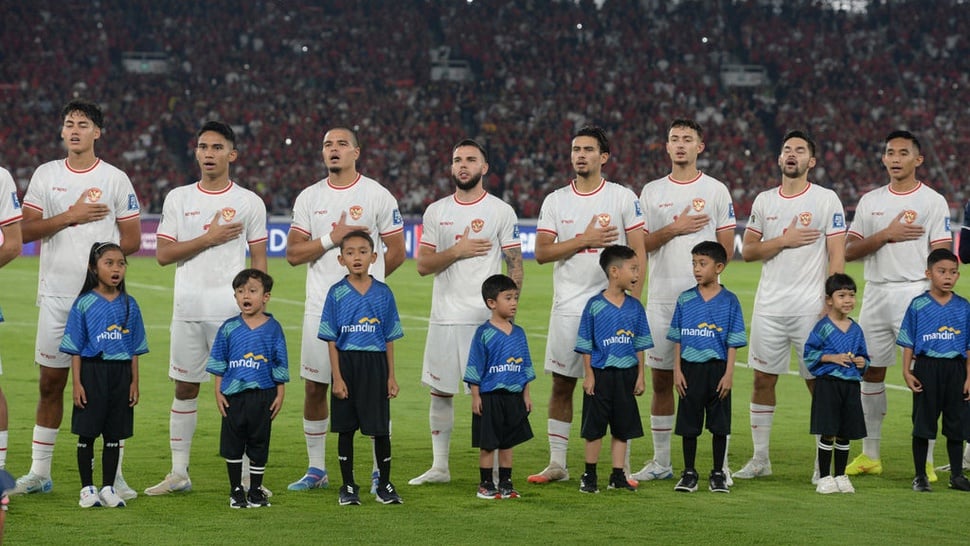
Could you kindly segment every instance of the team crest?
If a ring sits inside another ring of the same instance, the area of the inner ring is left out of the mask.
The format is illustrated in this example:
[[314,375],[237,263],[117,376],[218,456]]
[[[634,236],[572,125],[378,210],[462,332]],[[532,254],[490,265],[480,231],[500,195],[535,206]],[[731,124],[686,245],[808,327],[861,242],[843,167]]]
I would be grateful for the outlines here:
[[917,211],[911,210],[905,210],[903,214],[903,220],[908,224],[914,223],[917,217]]
[[811,212],[803,212],[798,215],[799,222],[803,225],[807,227],[811,224],[812,220],[812,216]]
[[360,205],[355,205],[350,207],[349,211],[350,215],[353,220],[358,220],[362,217],[363,213],[363,209]]
[[706,204],[705,200],[701,198],[693,198],[692,205],[693,209],[697,212],[701,212],[705,208]]
[[222,219],[226,222],[231,222],[236,214],[236,210],[232,208],[227,207],[222,209],[221,213]]
[[607,213],[602,213],[598,215],[598,221],[600,226],[604,228],[610,226],[611,216]]
[[485,221],[477,218],[472,220],[470,225],[473,232],[477,233],[481,232],[484,227]]
[[102,195],[102,191],[98,188],[91,188],[87,190],[87,200],[91,203],[95,203],[99,201]]

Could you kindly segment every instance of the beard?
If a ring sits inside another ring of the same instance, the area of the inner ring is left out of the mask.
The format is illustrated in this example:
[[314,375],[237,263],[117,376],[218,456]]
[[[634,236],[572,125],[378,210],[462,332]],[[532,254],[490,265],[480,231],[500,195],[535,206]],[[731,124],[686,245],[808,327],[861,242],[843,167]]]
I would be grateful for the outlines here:
[[478,174],[470,178],[468,182],[463,182],[457,177],[453,175],[452,177],[455,184],[459,189],[463,191],[467,191],[472,189],[479,184],[482,178],[482,174]]

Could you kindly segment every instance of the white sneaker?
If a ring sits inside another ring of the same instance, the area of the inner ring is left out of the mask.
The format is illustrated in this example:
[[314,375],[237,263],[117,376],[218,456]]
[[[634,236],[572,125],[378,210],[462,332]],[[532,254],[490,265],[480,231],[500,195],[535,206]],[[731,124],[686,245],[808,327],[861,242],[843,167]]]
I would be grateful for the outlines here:
[[836,479],[831,476],[827,476],[820,478],[815,491],[820,494],[828,494],[839,493],[840,489],[836,481]]
[[412,479],[407,483],[410,485],[421,485],[431,483],[450,483],[450,472],[447,470],[443,470],[433,467],[421,475]]
[[124,507],[126,506],[125,502],[118,494],[113,486],[103,486],[99,493],[101,501],[101,505],[107,507]]
[[734,481],[732,477],[732,474],[728,467],[725,465],[723,469],[723,470],[725,477],[725,482],[728,487],[732,487],[734,485]]
[[17,478],[15,488],[8,493],[12,495],[39,493],[49,493],[52,489],[52,478],[41,476],[30,472],[26,475]]
[[820,473],[818,469],[816,468],[813,473],[811,480],[812,485],[816,485],[819,483],[820,477]]
[[137,497],[138,493],[128,485],[122,476],[118,475],[115,479],[114,484],[114,488],[117,494],[125,501],[134,499]]
[[86,486],[81,489],[80,492],[79,507],[86,508],[101,506],[101,499],[96,488],[93,486]]
[[191,491],[192,488],[191,481],[188,476],[181,476],[170,472],[161,482],[152,487],[146,489],[145,494],[149,496],[158,496],[180,491]]
[[844,493],[855,493],[854,487],[849,479],[847,475],[841,475],[834,478],[834,480],[838,488],[839,492]]
[[646,481],[672,479],[673,477],[672,466],[662,466],[653,460],[651,460],[639,471],[630,476],[637,481]]
[[752,458],[746,465],[734,473],[733,477],[739,479],[752,479],[758,477],[770,476],[772,473],[771,465],[770,461],[762,461]]

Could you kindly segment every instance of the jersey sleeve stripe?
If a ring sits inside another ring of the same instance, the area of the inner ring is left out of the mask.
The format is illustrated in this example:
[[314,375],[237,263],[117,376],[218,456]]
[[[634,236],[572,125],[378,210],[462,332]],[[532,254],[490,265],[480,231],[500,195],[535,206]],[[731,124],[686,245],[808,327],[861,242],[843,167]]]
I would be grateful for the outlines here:
[[542,228],[537,228],[537,232],[541,233],[545,233],[553,235],[557,235],[557,232],[553,230]]
[[437,246],[435,244],[422,241],[418,243],[421,246],[436,250]]
[[504,249],[521,248],[521,242],[518,242],[510,244],[501,247],[504,251]]
[[625,229],[625,232],[629,232],[633,231],[637,229],[642,229],[645,225],[644,221],[639,223]]
[[387,232],[380,233],[380,237],[385,237],[399,233],[401,233],[404,231],[404,227],[402,226],[398,228]]
[[12,217],[1,223],[0,222],[0,226],[5,226],[10,225],[19,221],[22,220],[22,215],[19,215]]
[[843,231],[833,232],[835,233],[826,234],[827,239],[828,237],[845,236],[847,231],[843,230],[841,230]]
[[137,211],[133,213],[133,214],[121,217],[118,217],[116,221],[120,222],[139,218],[141,212]]
[[23,207],[29,208],[36,211],[43,213],[44,211],[43,207],[39,205],[35,205],[32,203],[24,201],[22,204]]
[[177,242],[176,238],[167,234],[166,234],[158,232],[156,234],[156,238],[160,238],[168,240],[173,242]]
[[732,223],[732,224],[722,226],[717,228],[716,231],[717,232],[728,230],[732,230],[736,229],[736,223]]
[[250,245],[252,245],[257,244],[268,241],[268,236],[267,236],[249,241],[246,242]]
[[749,231],[759,236],[762,236],[763,234],[762,232],[750,226],[746,228],[746,231]]
[[306,230],[299,226],[292,224],[291,223],[290,230],[291,231],[295,231],[300,233],[309,237],[311,235],[310,231]]
[[951,242],[953,238],[949,237],[946,237],[948,238],[943,238],[930,241],[930,245],[932,245],[944,242]]
[[864,239],[863,235],[860,233],[851,229],[847,231],[847,235],[852,235],[860,239]]

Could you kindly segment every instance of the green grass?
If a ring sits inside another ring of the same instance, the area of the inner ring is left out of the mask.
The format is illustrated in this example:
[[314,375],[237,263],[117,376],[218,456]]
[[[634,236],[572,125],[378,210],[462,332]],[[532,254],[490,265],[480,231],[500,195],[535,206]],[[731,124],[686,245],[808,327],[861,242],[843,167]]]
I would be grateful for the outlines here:
[[[191,466],[193,492],[150,499],[142,494],[123,510],[79,509],[74,440],[66,418],[54,453],[53,493],[13,498],[6,525],[9,543],[57,544],[83,540],[136,544],[273,542],[291,544],[319,541],[467,544],[489,542],[574,543],[609,540],[705,543],[840,543],[957,542],[965,525],[970,496],[947,490],[943,473],[934,493],[920,496],[910,491],[911,468],[909,411],[910,395],[903,389],[898,366],[890,370],[889,412],[883,431],[883,476],[855,478],[856,495],[818,496],[809,482],[814,456],[814,438],[808,434],[809,397],[802,381],[794,376],[780,379],[772,442],[773,477],[737,482],[729,495],[673,493],[673,481],[644,483],[636,494],[605,491],[593,497],[577,491],[583,447],[575,424],[568,458],[574,474],[572,481],[544,486],[528,485],[524,478],[545,466],[548,455],[545,427],[550,378],[541,374],[533,385],[536,407],[531,420],[537,438],[515,449],[515,480],[524,497],[515,501],[486,502],[475,498],[478,454],[470,445],[469,398],[458,397],[451,455],[452,484],[411,488],[405,482],[426,469],[432,460],[427,420],[428,396],[419,379],[432,280],[417,276],[413,262],[407,262],[391,279],[404,323],[405,337],[395,345],[401,395],[393,404],[393,475],[406,504],[383,507],[366,496],[361,507],[338,507],[335,488],[290,494],[285,487],[305,471],[306,457],[301,425],[303,386],[298,377],[289,385],[283,411],[276,420],[265,484],[276,493],[268,510],[229,510],[225,463],[218,455],[219,421],[209,383],[203,387]],[[166,376],[173,268],[160,268],[152,259],[134,259],[129,269],[128,287],[143,309],[152,352],[141,360],[141,403],[136,409],[135,435],[128,443],[124,466],[128,482],[140,491],[161,479],[169,469],[168,416],[174,387]],[[0,380],[9,402],[10,434],[7,467],[15,476],[26,472],[30,463],[30,445],[37,394],[37,371],[32,361],[35,327],[36,259],[21,258],[2,270],[4,324],[0,329],[4,374]],[[305,268],[292,268],[281,260],[271,260],[270,268],[277,281],[270,308],[287,329],[292,375],[297,376]],[[528,262],[518,322],[529,332],[533,359],[541,366],[551,295],[551,267]],[[731,467],[738,468],[751,454],[747,406],[751,389],[751,371],[740,366],[735,379]],[[721,280],[740,296],[748,319],[760,268],[757,264],[731,263]],[[370,445],[362,438],[356,446],[360,482],[370,471]],[[653,453],[649,435],[634,442],[632,461],[636,468]],[[327,465],[338,482],[335,437],[329,438]],[[704,433],[698,457],[702,470],[710,457],[709,435]],[[681,467],[680,440],[673,440],[674,469]],[[649,395],[639,401],[644,422],[649,424]],[[861,269],[853,263],[848,272],[861,284]],[[937,461],[945,463],[942,445],[937,450]],[[970,295],[970,282],[957,289]],[[610,459],[604,449],[601,467]],[[70,388],[64,397],[69,412]]]

